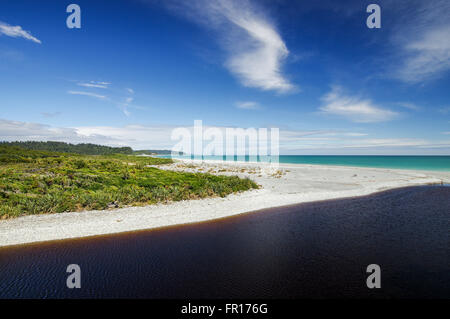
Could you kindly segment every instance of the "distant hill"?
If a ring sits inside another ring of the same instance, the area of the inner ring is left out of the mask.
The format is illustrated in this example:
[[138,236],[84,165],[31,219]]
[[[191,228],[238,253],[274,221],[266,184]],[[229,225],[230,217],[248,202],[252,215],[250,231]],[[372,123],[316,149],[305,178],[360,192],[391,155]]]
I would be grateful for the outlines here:
[[45,151],[67,153],[71,153],[87,155],[98,155],[121,154],[135,155],[139,154],[154,155],[152,154],[171,155],[171,150],[141,150],[135,151],[130,147],[113,147],[88,143],[76,144],[72,144],[63,142],[49,141],[44,142],[38,141],[16,141],[14,142],[0,142],[0,146],[12,146],[19,147],[23,149],[38,151]]
[[[133,152],[133,153],[137,155],[143,154],[148,155],[156,155],[154,154],[161,155],[171,155],[172,153],[172,151],[168,150],[137,150]],[[180,152],[174,152],[178,154],[178,155],[182,155],[184,153]]]
[[0,142],[0,145],[14,146],[29,150],[42,151],[60,152],[67,153],[72,153],[88,155],[97,155],[120,154],[132,154],[133,150],[129,147],[112,147],[100,145],[92,144],[71,144],[63,142],[47,141],[48,142],[28,141],[23,142]]

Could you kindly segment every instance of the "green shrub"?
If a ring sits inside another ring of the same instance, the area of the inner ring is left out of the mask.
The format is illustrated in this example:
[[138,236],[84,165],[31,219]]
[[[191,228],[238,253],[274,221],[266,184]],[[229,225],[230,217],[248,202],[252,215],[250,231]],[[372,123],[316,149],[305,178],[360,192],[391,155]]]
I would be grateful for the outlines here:
[[201,198],[209,196],[222,196],[258,187],[255,183],[248,179],[241,179],[235,176],[217,176],[200,173],[187,173],[162,170],[148,165],[161,165],[173,163],[171,159],[157,158],[118,154],[105,156],[68,154],[21,149],[0,144],[0,218],[9,218],[31,214],[54,213],[95,209],[107,209],[113,206],[141,205],[172,201]]

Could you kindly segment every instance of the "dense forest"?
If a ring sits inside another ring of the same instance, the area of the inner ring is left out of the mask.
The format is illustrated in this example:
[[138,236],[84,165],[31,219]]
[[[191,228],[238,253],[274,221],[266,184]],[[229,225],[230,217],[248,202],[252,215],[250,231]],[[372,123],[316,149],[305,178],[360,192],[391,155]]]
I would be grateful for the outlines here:
[[63,142],[49,141],[44,142],[40,141],[16,141],[14,142],[0,142],[0,146],[13,146],[28,150],[39,151],[45,151],[65,153],[72,153],[86,155],[99,155],[122,154],[161,154],[170,155],[172,151],[166,150],[143,150],[133,151],[131,147],[113,147],[88,143],[76,144],[72,144]]

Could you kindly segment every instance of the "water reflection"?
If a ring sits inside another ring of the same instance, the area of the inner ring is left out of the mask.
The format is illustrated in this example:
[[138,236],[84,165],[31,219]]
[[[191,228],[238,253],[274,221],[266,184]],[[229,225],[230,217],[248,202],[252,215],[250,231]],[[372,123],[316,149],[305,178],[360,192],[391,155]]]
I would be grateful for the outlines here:
[[[207,298],[284,298],[307,297],[314,298],[337,297],[450,297],[450,274],[447,269],[450,262],[450,217],[450,189],[445,187],[416,187],[377,194],[369,197],[313,203],[281,208],[192,225],[75,240],[68,240],[0,249],[0,297],[48,297]],[[382,271],[382,290],[370,290],[365,287],[366,266],[372,263],[380,264]],[[82,273],[82,289],[66,289],[66,266],[73,263],[80,265]]]

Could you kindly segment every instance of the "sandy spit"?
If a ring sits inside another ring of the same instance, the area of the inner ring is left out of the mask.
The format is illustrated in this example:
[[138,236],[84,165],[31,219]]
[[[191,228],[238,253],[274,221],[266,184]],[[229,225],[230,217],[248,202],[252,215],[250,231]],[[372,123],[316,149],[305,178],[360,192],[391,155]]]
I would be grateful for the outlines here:
[[55,214],[26,216],[14,219],[0,221],[0,246],[6,246],[53,240],[81,237],[163,227],[173,225],[186,224],[226,217],[261,209],[314,201],[367,195],[389,189],[428,184],[450,183],[450,172],[401,170],[336,166],[289,164],[280,164],[278,168],[252,163],[228,163],[209,161],[202,162],[182,160],[160,168],[179,171],[208,172],[213,174],[236,175],[250,178],[262,186],[261,189],[230,195],[225,198],[213,198],[175,202],[141,207],[134,207],[100,211],[71,212]]

